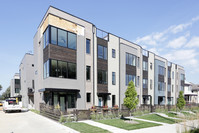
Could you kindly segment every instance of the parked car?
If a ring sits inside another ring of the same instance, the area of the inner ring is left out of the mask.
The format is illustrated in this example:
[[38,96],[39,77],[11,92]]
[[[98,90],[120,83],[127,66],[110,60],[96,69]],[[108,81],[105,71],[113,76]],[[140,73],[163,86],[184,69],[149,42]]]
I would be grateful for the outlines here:
[[0,101],[0,106],[3,106],[3,101]]
[[8,98],[8,100],[7,98],[3,104],[3,111],[6,112],[13,111],[17,111],[21,112],[22,107],[22,103],[20,100],[19,102],[17,98]]

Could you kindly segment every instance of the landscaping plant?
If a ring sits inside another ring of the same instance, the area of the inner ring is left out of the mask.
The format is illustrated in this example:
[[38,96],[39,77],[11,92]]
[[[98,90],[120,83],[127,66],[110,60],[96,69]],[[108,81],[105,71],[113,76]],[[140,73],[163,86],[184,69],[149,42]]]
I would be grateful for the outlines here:
[[128,87],[125,93],[126,98],[125,96],[124,100],[124,104],[130,111],[130,118],[131,116],[132,111],[136,108],[136,107],[139,101],[138,102],[137,93],[135,87],[134,82],[131,80],[128,85]]
[[183,94],[183,91],[180,91],[179,93],[179,97],[177,101],[177,106],[180,110],[181,111],[184,107],[186,103],[185,102]]

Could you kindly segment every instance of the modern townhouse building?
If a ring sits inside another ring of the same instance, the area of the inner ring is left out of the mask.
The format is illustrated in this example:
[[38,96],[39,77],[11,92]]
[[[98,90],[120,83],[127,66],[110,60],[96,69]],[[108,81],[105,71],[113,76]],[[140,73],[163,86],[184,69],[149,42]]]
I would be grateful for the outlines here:
[[39,25],[36,33],[34,37],[34,73],[35,87],[34,98],[36,109],[39,109],[39,103],[43,102],[49,105],[55,106],[60,105],[62,111],[70,110],[75,108],[80,109],[90,108],[92,105],[99,106],[107,105],[111,107],[115,105],[122,107],[128,83],[132,80],[134,82],[137,92],[139,100],[139,105],[145,104],[160,105],[175,104],[179,91],[183,89],[184,83],[184,71],[183,67],[173,63],[168,62],[168,60],[142,48],[141,46],[117,36],[99,29],[92,23],[50,6]]
[[18,96],[20,93],[20,80],[19,73],[15,73],[15,75],[14,75],[12,80],[11,78],[10,87],[10,96],[13,97]]
[[34,92],[34,55],[29,53],[26,53],[23,58],[19,66],[19,74],[21,83],[21,87],[20,94],[22,97],[22,106],[26,108],[33,108],[34,106],[34,94],[33,96]]

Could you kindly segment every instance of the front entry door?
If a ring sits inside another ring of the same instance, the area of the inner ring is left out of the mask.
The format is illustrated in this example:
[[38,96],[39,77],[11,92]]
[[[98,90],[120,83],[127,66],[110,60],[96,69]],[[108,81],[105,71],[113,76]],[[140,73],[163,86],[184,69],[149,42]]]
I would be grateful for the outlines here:
[[98,100],[98,106],[102,107],[100,106],[102,106],[102,101],[103,103],[102,98],[103,97],[99,97]]
[[65,96],[60,96],[60,110],[63,112],[65,112],[66,108]]

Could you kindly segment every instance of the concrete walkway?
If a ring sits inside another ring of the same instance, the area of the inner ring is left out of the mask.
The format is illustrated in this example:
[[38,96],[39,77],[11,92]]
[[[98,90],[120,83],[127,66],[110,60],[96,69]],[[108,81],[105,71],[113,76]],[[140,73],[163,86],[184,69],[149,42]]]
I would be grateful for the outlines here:
[[130,118],[134,120],[144,121],[147,122],[159,124],[164,125],[168,125],[170,124],[159,122],[149,120],[143,119],[132,117],[124,117],[129,119],[130,119]]
[[126,130],[122,129],[112,126],[104,124],[90,120],[87,120],[83,121],[78,121],[81,122],[94,126],[104,129],[105,129],[111,132],[118,133],[130,133]]

